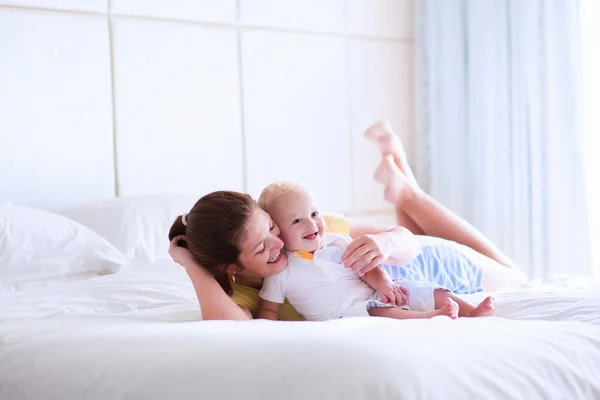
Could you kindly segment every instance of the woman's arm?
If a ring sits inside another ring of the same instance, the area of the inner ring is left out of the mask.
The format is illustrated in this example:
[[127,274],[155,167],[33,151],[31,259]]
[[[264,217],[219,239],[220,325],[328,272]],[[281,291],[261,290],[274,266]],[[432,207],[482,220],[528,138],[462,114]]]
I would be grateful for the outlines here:
[[421,249],[419,243],[415,237],[408,229],[401,227],[384,228],[361,224],[350,224],[350,236],[354,239],[346,249],[342,255],[342,260],[347,267],[358,270],[362,273],[366,273],[379,264],[387,262],[402,265],[412,262],[420,253]]
[[251,315],[247,313],[239,306],[226,294],[212,275],[197,263],[190,252],[186,249],[177,245],[177,241],[186,239],[181,237],[176,237],[171,242],[169,253],[175,262],[183,266],[192,282],[198,300],[201,308],[203,320],[246,320],[251,319]]
[[250,319],[247,313],[228,296],[210,273],[194,262],[188,262],[184,267],[193,284],[202,312],[203,320],[246,320]]

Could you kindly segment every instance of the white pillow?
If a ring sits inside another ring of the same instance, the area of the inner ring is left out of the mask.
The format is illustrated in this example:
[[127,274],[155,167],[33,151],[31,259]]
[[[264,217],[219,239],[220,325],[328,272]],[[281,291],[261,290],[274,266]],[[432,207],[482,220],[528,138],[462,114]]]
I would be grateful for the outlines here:
[[127,262],[124,256],[113,246],[100,236],[89,229],[69,219],[43,210],[3,203],[0,207],[0,291],[34,289],[49,283],[64,282],[118,272]]
[[134,261],[154,262],[158,260],[170,259],[168,252],[168,232],[173,222],[177,216],[189,211],[199,198],[197,195],[154,195],[121,198],[71,207],[61,211],[59,213],[88,227],[104,237],[125,255],[129,260]]

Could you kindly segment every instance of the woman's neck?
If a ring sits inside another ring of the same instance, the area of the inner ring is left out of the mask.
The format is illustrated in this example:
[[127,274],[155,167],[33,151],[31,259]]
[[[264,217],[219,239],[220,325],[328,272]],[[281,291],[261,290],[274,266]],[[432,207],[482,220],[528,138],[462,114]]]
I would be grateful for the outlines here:
[[263,278],[257,277],[251,277],[236,275],[235,278],[235,282],[238,284],[250,287],[257,289],[261,289],[263,284]]

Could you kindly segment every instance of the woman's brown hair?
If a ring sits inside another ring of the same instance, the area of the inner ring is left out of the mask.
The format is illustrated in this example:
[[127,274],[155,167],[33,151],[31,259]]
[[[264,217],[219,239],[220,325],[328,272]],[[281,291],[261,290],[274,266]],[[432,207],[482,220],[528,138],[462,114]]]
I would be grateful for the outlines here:
[[187,242],[179,242],[180,246],[188,248],[200,265],[209,271],[228,295],[232,295],[232,289],[227,272],[227,266],[236,265],[241,269],[239,258],[241,251],[241,244],[247,223],[257,204],[249,195],[231,191],[218,191],[209,194],[199,199],[186,216],[186,226],[182,221],[182,216],[177,217],[169,232],[169,240],[180,235],[186,235]]

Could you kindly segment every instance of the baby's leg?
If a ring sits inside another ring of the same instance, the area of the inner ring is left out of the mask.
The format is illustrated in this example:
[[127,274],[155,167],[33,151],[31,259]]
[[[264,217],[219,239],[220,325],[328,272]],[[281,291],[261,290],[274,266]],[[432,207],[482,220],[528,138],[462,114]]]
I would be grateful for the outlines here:
[[446,298],[443,305],[435,310],[426,312],[409,310],[393,307],[371,307],[368,311],[369,315],[383,317],[399,319],[426,319],[441,315],[449,317],[453,319],[457,318],[458,306],[452,299]]
[[470,303],[450,292],[444,289],[435,289],[434,293],[435,307],[437,309],[444,306],[449,298],[454,301],[458,306],[458,317],[475,317],[490,316],[494,310],[493,299],[492,297],[488,297],[476,306],[474,306]]

